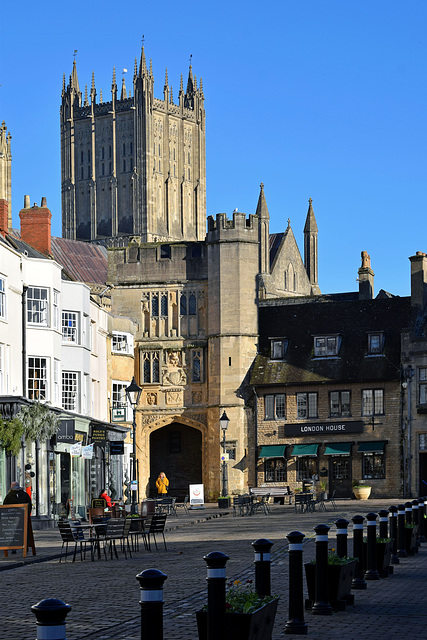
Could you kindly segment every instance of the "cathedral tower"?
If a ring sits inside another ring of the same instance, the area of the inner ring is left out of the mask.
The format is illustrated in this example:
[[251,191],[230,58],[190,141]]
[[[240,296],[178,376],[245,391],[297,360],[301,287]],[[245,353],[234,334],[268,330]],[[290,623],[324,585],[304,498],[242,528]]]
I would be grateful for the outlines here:
[[178,105],[174,103],[166,69],[163,99],[155,98],[152,65],[148,68],[143,46],[139,63],[135,62],[132,92],[127,90],[124,77],[118,98],[115,69],[113,73],[110,101],[103,102],[101,90],[98,102],[93,73],[89,100],[87,90],[82,102],[75,60],[68,85],[63,81],[61,112],[62,236],[69,239],[91,240],[138,235],[142,242],[195,241],[205,239],[206,228],[205,110],[202,79],[198,85],[190,64],[186,91],[181,77]]
[[0,127],[0,199],[7,202],[8,217],[7,224],[8,229],[12,227],[11,187],[11,164],[12,160],[11,151],[11,140],[12,136],[7,131],[6,123],[3,121]]

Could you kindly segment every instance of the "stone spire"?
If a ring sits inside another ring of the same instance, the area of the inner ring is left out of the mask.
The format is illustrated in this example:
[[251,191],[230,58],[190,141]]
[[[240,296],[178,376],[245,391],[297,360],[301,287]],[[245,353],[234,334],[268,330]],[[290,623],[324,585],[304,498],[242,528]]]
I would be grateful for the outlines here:
[[120,100],[126,100],[127,98],[127,93],[124,76],[123,75],[122,82],[121,93]]
[[91,92],[90,90],[91,102],[91,103],[95,103],[96,99],[96,95],[95,80],[94,71],[92,71]]
[[265,219],[269,219],[269,213],[265,197],[264,189],[264,185],[262,182],[260,185],[260,193],[259,197],[256,211],[256,215],[260,218]]
[[309,197],[309,205],[304,230],[304,263],[308,278],[312,287],[312,293],[318,293],[318,228],[312,205],[312,199]]
[[184,106],[193,110],[194,106],[194,97],[195,93],[194,82],[192,67],[191,60],[191,55],[190,57],[190,62],[189,71],[185,96]]
[[112,96],[113,100],[117,100],[117,89],[116,78],[116,74],[115,65],[113,68],[113,74],[111,90],[112,92]]
[[76,61],[74,58],[73,64],[73,68],[71,76],[71,89],[73,89],[76,93],[80,93],[79,87],[79,83],[78,78],[76,66]]
[[258,229],[259,251],[259,272],[262,274],[268,274],[270,271],[270,257],[269,234],[269,214],[264,192],[264,184],[260,183],[260,193],[257,206],[256,213],[258,217]]
[[147,74],[147,69],[144,45],[142,45],[141,52],[139,70],[139,77],[142,77]]
[[87,84],[85,84],[85,91],[84,98],[84,102],[83,106],[85,106],[85,107],[89,105],[88,98]]

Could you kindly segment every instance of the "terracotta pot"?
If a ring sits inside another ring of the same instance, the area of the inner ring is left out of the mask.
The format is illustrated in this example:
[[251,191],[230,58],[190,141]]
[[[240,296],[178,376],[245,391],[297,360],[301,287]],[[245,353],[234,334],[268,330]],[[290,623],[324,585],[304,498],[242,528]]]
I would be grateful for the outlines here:
[[[278,602],[278,597],[252,613],[225,613],[225,635],[223,640],[271,640]],[[198,636],[199,640],[207,640],[207,611],[196,611],[198,631]]]
[[369,486],[360,486],[356,487],[353,487],[353,492],[355,497],[360,500],[364,500],[368,499],[371,493],[371,487]]

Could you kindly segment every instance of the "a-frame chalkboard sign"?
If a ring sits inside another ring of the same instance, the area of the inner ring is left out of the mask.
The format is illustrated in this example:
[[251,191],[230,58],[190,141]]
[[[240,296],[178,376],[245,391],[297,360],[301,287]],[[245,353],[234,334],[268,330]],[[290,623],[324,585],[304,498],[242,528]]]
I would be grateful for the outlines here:
[[8,556],[8,550],[23,550],[23,557],[26,557],[28,548],[31,548],[34,556],[36,553],[31,522],[28,511],[28,504],[19,504],[11,505],[0,505],[0,550],[3,550],[6,557]]

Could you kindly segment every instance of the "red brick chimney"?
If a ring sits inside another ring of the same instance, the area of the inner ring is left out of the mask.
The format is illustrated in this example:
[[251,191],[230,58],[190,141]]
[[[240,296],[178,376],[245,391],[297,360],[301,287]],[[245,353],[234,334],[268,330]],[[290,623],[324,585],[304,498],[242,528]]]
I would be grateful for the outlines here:
[[0,234],[4,237],[7,235],[8,231],[8,204],[7,200],[3,199],[0,199]]
[[21,221],[21,239],[43,254],[51,255],[51,219],[52,215],[46,204],[46,198],[42,197],[41,205],[39,208],[36,203],[30,209],[28,196],[25,196],[24,203],[25,208],[21,210],[19,214]]

